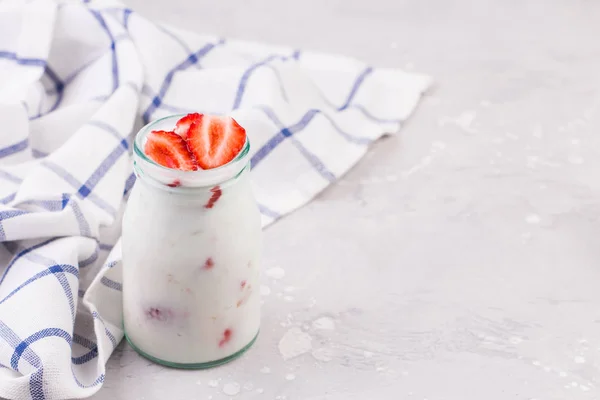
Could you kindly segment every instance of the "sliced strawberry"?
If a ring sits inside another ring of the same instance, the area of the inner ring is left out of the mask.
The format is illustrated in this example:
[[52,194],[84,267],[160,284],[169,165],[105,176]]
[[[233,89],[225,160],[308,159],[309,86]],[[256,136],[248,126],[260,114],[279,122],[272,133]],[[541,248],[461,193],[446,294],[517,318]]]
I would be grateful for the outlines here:
[[144,147],[144,151],[152,160],[161,165],[170,168],[188,171],[197,170],[197,164],[193,155],[188,148],[185,140],[175,133],[166,131],[152,131],[148,136]]
[[187,137],[190,127],[192,123],[197,122],[200,118],[201,114],[197,113],[191,113],[181,118],[176,124],[174,131],[176,133],[185,139]]
[[209,209],[213,208],[214,204],[218,201],[222,194],[222,190],[220,189],[219,185],[216,186],[209,190],[213,193],[205,206],[205,208]]
[[240,126],[233,118],[226,116],[213,116],[200,114],[198,121],[192,123],[188,132],[187,141],[188,147],[195,157],[200,167],[204,169],[209,169],[218,167],[228,163],[238,154],[244,145],[246,138],[245,129]]
[[223,333],[223,336],[219,343],[219,347],[222,347],[230,341],[232,334],[232,330],[228,328],[229,329],[225,329]]

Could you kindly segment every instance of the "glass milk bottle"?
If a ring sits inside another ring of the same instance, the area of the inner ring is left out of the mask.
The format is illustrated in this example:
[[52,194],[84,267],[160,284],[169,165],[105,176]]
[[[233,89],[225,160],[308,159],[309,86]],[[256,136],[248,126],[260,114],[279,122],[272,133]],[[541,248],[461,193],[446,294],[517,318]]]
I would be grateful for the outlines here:
[[181,114],[158,120],[141,129],[135,139],[133,159],[137,181],[130,195],[124,217],[122,234],[124,327],[128,342],[142,355],[158,363],[181,368],[205,368],[223,364],[239,356],[253,344],[259,331],[260,315],[259,270],[261,247],[261,230],[260,215],[252,191],[250,180],[249,144],[248,139],[236,158],[224,166],[209,170],[185,171],[166,168],[155,163],[144,154],[143,149],[147,134],[153,130],[172,130]]

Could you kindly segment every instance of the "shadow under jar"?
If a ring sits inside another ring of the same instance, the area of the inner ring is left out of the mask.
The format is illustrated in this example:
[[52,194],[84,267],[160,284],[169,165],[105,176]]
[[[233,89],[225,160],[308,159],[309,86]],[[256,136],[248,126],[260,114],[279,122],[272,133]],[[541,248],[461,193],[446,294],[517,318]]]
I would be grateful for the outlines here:
[[250,183],[249,143],[248,139],[236,158],[224,166],[209,170],[184,171],[165,168],[153,162],[143,152],[147,134],[154,130],[172,130],[181,114],[158,120],[142,128],[135,137],[134,152],[134,169],[137,179],[131,192],[123,219],[122,239],[124,328],[127,340],[136,351],[155,362],[178,368],[209,368],[235,359],[251,346],[258,334],[260,322],[259,267],[262,242],[260,216]]

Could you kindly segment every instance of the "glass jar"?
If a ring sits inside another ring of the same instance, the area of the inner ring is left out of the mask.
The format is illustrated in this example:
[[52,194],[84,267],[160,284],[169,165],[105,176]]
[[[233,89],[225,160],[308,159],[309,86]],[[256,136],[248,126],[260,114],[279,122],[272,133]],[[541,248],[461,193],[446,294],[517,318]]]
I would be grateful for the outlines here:
[[155,163],[144,154],[143,150],[147,134],[153,130],[172,130],[181,115],[175,115],[155,121],[142,128],[135,138],[133,159],[137,181],[131,192],[123,219],[122,241],[124,329],[127,340],[136,351],[155,362],[178,368],[207,368],[225,363],[239,356],[253,344],[259,331],[260,315],[259,270],[261,247],[261,226],[259,210],[253,195],[250,180],[249,144],[248,139],[237,157],[228,164],[211,170],[185,171],[169,169]]

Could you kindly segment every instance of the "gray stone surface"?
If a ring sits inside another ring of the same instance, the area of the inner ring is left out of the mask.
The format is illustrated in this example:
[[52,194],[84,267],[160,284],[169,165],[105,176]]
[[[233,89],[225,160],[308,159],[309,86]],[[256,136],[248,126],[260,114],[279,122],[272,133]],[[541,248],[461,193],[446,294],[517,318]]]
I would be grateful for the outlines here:
[[[399,136],[382,140],[355,169],[316,200],[266,230],[265,271],[278,266],[286,271],[282,279],[263,278],[271,293],[265,297],[263,331],[255,347],[236,363],[208,371],[176,371],[157,366],[139,357],[122,343],[109,362],[105,385],[94,399],[257,399],[318,400],[421,399],[435,400],[556,399],[600,399],[600,85],[600,2],[588,0],[505,1],[309,0],[298,1],[256,0],[187,1],[129,0],[129,4],[145,15],[192,30],[352,55],[377,65],[401,67],[433,75],[437,85]],[[311,336],[312,350],[285,361],[279,343],[286,333],[297,326]]]

